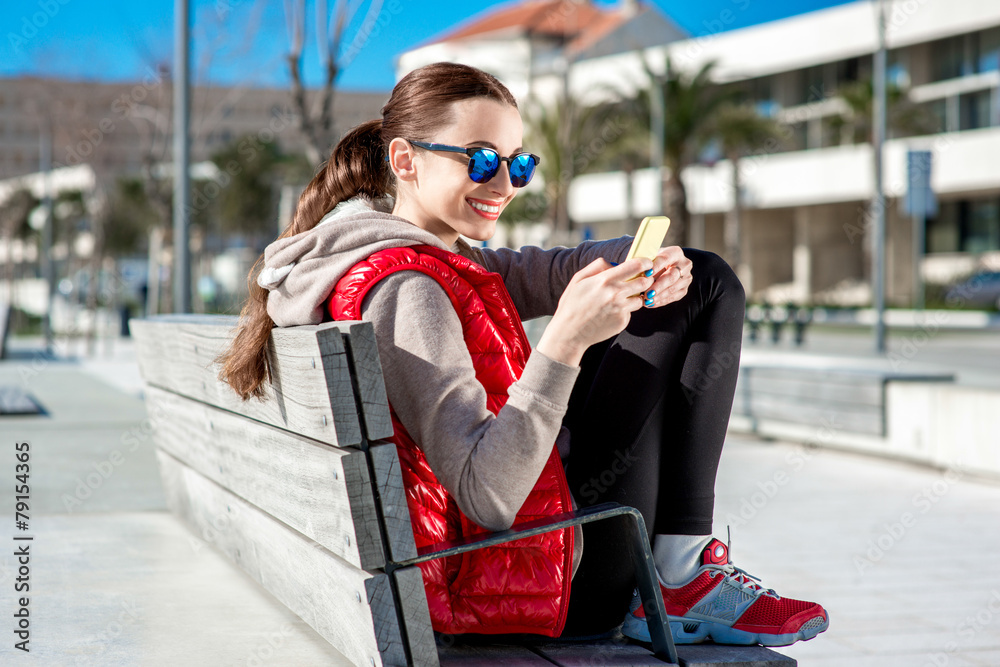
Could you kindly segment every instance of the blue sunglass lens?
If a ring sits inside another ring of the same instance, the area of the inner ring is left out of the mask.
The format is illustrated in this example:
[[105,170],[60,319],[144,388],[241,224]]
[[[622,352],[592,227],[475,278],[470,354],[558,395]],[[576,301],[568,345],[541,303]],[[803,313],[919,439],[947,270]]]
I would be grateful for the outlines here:
[[509,162],[510,175],[511,183],[516,187],[524,187],[531,180],[536,166],[533,157],[529,154],[520,154]]
[[468,170],[470,178],[475,182],[479,183],[483,183],[491,180],[496,173],[499,167],[499,156],[495,151],[488,149],[479,149],[470,158]]

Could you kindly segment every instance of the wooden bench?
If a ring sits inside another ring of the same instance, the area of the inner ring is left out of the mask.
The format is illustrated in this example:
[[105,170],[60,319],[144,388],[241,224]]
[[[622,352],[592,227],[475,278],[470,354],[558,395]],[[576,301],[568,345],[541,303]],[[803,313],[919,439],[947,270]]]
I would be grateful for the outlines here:
[[[416,549],[394,445],[384,439],[393,433],[372,326],[358,321],[273,329],[270,350],[274,373],[265,401],[241,401],[229,386],[219,381],[215,358],[227,347],[237,320],[226,316],[169,315],[130,320],[168,506],[200,537],[222,552],[356,665],[455,665],[452,637],[438,659],[443,637],[433,632],[418,563],[594,520],[621,520],[633,527],[633,554],[637,567],[637,582],[649,614],[653,653],[665,663],[709,665],[703,647],[684,647],[697,650],[689,661],[679,660],[670,637],[644,525],[638,510],[613,504],[591,507],[472,539]],[[717,647],[725,652],[742,651],[744,665],[796,664],[762,647]],[[631,645],[633,665],[635,651],[656,661],[644,647]]]

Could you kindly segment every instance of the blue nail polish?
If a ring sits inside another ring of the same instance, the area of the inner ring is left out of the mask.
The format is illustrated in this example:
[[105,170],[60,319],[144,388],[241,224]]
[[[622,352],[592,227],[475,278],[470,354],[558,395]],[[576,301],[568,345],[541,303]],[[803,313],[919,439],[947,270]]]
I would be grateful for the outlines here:
[[611,262],[609,263],[613,266],[617,266],[621,263],[615,262]]
[[649,290],[646,294],[646,299],[651,301],[654,296],[655,296],[656,292],[655,290]]
[[653,271],[652,268],[645,272],[645,276],[647,277],[651,277],[653,275]]

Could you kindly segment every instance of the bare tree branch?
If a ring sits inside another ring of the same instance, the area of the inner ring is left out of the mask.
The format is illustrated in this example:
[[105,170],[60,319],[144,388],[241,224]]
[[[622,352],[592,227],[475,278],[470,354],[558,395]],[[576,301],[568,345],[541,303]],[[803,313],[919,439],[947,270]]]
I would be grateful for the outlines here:
[[[328,0],[316,0],[316,29],[317,48],[324,79],[317,105],[310,107],[303,79],[304,75],[302,62],[304,36],[306,32],[304,15],[305,7],[304,0],[285,0],[285,12],[290,44],[287,58],[291,83],[291,92],[294,106],[298,112],[298,127],[307,140],[307,157],[313,165],[318,165],[324,158],[329,148],[334,130],[333,106],[336,92],[336,81],[346,64],[339,59],[345,33],[364,3],[347,0],[335,0],[332,13],[328,13]],[[362,30],[370,30],[369,19],[381,10],[383,0],[371,0]]]

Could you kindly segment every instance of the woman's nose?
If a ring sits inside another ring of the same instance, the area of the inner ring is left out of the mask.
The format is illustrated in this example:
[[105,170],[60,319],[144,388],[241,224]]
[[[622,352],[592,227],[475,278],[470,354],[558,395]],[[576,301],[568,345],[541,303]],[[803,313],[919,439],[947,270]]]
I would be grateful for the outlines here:
[[503,197],[508,197],[513,192],[514,187],[511,183],[508,163],[502,160],[501,164],[493,178],[488,182],[488,186],[491,191]]

